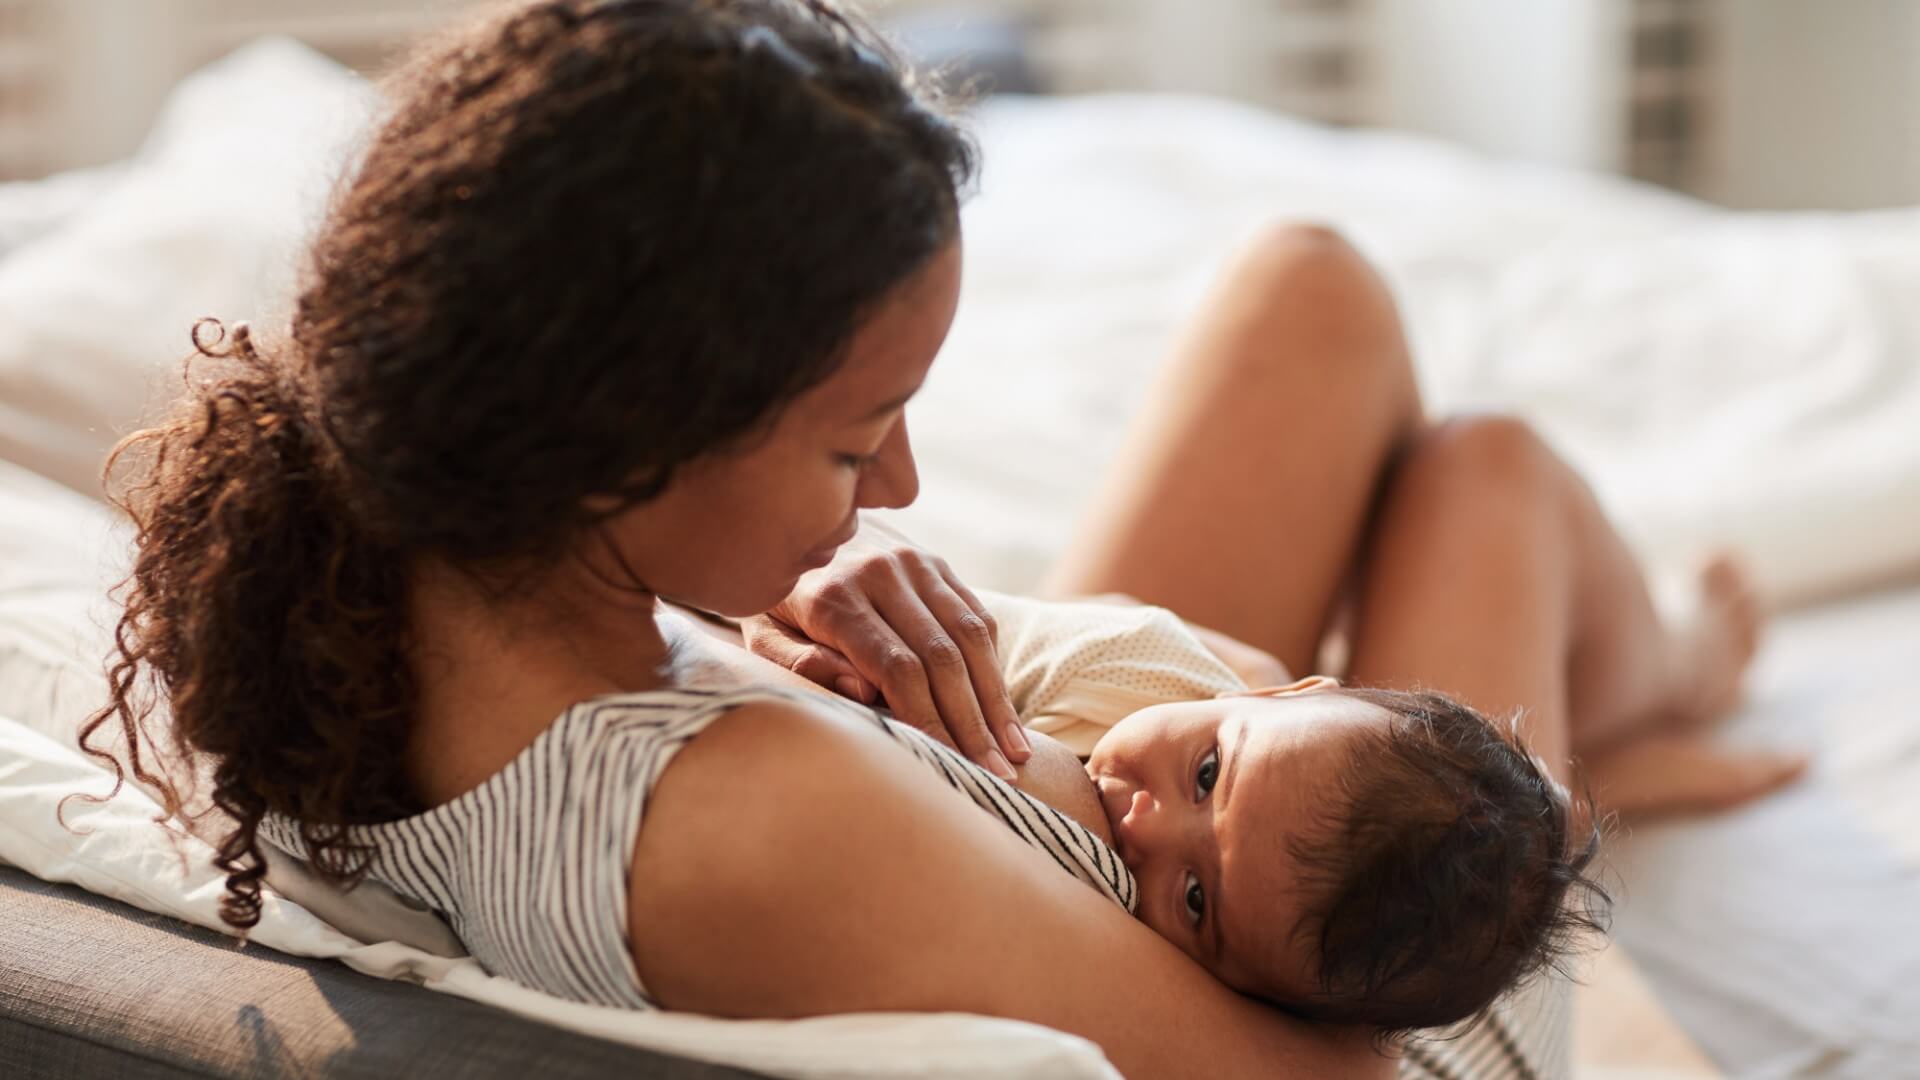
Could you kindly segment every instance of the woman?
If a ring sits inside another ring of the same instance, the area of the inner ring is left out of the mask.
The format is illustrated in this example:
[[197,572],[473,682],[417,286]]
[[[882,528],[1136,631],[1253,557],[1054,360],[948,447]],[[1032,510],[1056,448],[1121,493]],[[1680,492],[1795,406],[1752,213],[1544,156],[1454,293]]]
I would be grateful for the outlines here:
[[[94,720],[135,732],[148,673],[167,697],[176,738],[213,767],[214,800],[241,824],[220,850],[233,926],[257,920],[263,823],[279,821],[325,874],[349,882],[369,869],[368,830],[423,821],[455,903],[495,904],[534,935],[468,945],[523,952],[530,969],[586,939],[622,950],[607,975],[647,1001],[719,1015],[781,1017],[864,1010],[960,1010],[1027,1019],[1090,1037],[1129,1075],[1386,1075],[1367,1033],[1308,1026],[1228,991],[1181,953],[909,762],[896,745],[820,697],[738,689],[864,675],[904,714],[942,725],[977,759],[1026,756],[993,663],[991,620],[941,562],[893,542],[835,559],[856,531],[857,509],[905,506],[918,490],[902,411],[934,360],[958,303],[958,194],[973,172],[974,150],[863,27],[819,3],[537,0],[453,33],[396,81],[393,109],[330,210],[285,341],[195,339],[232,367],[195,382],[181,417],[132,441],[152,453],[126,502],[142,527],[109,708]],[[1386,503],[1362,580],[1354,669],[1364,677],[1452,683],[1490,708],[1528,703],[1551,732],[1584,726],[1561,709],[1636,660],[1588,657],[1588,589],[1618,583],[1586,564],[1603,526],[1572,480],[1517,428],[1477,426],[1424,436],[1392,309],[1365,267],[1335,238],[1305,230],[1267,240],[1209,310],[1122,474],[1053,582],[1060,592],[1123,590],[1174,606],[1305,671],[1361,546],[1369,508],[1393,458],[1462,486],[1494,469],[1510,570],[1528,586],[1499,625],[1456,627],[1402,612],[1373,582],[1415,572],[1397,553],[1405,516],[1468,545],[1492,511],[1451,516],[1415,494]],[[630,799],[550,782],[523,765],[563,722],[596,739],[595,707],[667,716],[630,770],[591,749],[561,762]],[[508,799],[560,808],[561,830],[531,837],[484,816]],[[700,611],[741,616],[772,663],[703,629]],[[1511,633],[1541,638],[1495,663],[1439,648],[1458,637],[1505,650]],[[1276,433],[1259,408],[1311,399],[1294,428]],[[535,889],[591,879],[558,907]],[[1639,714],[1639,702],[1610,700],[1595,716]]]

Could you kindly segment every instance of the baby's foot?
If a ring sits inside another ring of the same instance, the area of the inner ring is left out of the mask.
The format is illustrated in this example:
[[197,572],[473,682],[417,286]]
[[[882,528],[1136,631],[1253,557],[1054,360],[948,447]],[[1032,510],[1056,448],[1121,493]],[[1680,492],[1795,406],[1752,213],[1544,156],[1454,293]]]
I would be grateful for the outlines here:
[[1732,557],[1722,554],[1712,559],[1700,572],[1696,594],[1689,610],[1676,622],[1674,636],[1677,649],[1671,715],[1684,726],[1702,724],[1722,717],[1739,705],[1744,675],[1755,653],[1763,616],[1759,599],[1747,572]]
[[1678,814],[1708,812],[1734,807],[1773,791],[1799,777],[1809,762],[1803,753],[1735,749],[1714,744],[1704,735],[1692,733],[1660,733],[1640,737],[1587,763],[1583,778],[1596,804],[1631,821]]

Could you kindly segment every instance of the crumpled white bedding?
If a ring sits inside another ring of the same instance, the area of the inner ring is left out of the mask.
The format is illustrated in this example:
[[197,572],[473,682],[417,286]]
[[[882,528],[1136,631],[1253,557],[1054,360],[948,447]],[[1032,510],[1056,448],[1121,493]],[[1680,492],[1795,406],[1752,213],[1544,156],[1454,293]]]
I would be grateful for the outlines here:
[[[961,311],[911,420],[929,484],[902,521],[982,585],[1021,592],[1059,549],[1153,370],[1226,255],[1265,222],[1297,217],[1332,222],[1352,235],[1397,286],[1427,396],[1436,410],[1498,406],[1530,416],[1585,472],[1631,537],[1657,562],[1680,561],[1712,543],[1740,545],[1775,599],[1815,599],[1920,568],[1920,304],[1920,209],[1848,214],[1737,214],[1619,180],[1493,161],[1426,140],[1380,133],[1329,131],[1216,99],[1112,94],[1071,99],[989,98],[976,117],[986,162],[979,193],[964,210],[967,257]],[[130,169],[0,188],[0,221],[24,236],[42,231],[18,206],[56,207],[63,227],[0,260],[0,454],[91,494],[103,450],[154,405],[196,316],[261,317],[283,299],[300,242],[371,102],[363,83],[291,41],[258,42],[183,84]],[[73,211],[74,193],[98,189],[98,206]]]
[[[1495,163],[1416,139],[1324,131],[1217,101],[1119,96],[987,103],[978,121],[987,162],[981,194],[966,208],[967,270],[960,317],[926,391],[910,412],[925,481],[921,501],[899,521],[981,585],[1019,591],[1059,549],[1153,367],[1220,262],[1262,220],[1301,215],[1339,223],[1386,269],[1406,309],[1425,388],[1435,406],[1502,405],[1529,414],[1575,459],[1647,551],[1672,558],[1713,540],[1744,545],[1775,596],[1810,598],[1920,564],[1920,312],[1920,210],[1850,215],[1732,215],[1632,185]],[[1920,1012],[1916,869],[1914,696],[1920,638],[1910,617],[1839,618],[1824,649],[1803,635],[1755,691],[1763,704],[1734,729],[1820,745],[1828,763],[1806,792],[1726,818],[1649,831],[1629,841],[1623,936],[1694,1035],[1741,1074],[1893,1075],[1916,1059],[1901,1025]],[[153,144],[86,208],[0,261],[0,454],[86,490],[102,449],[148,405],[147,386],[184,351],[186,325],[199,313],[247,318],[270,305],[345,114],[364,107],[361,88],[326,61],[284,42],[253,47],[181,90]],[[73,812],[97,837],[76,850],[43,829],[52,799],[91,766],[64,748],[58,730],[91,709],[97,670],[57,660],[83,645],[33,608],[72,610],[70,594],[0,580],[0,786],[0,858],[210,925],[214,887],[205,876],[162,890],[171,857],[119,843],[140,804]],[[649,1045],[795,1075],[1021,1074],[1106,1075],[1093,1048],[1043,1029],[972,1018],[841,1018],[785,1028],[623,1014]],[[499,989],[475,971],[427,954],[362,949],[283,903],[260,939],[481,997]],[[0,578],[9,568],[7,537],[38,553],[77,547],[70,519],[21,528],[0,510]],[[1857,672],[1854,696],[1835,698],[1805,655]],[[1876,641],[1883,661],[1862,675],[1849,658]],[[62,500],[38,488],[13,506],[53,507]],[[602,1019],[579,1013],[556,1021],[595,1030]],[[0,495],[32,486],[0,471]],[[299,199],[266,186],[300,181]]]
[[1622,182],[1492,161],[1420,139],[1324,130],[1210,99],[1121,95],[1072,99],[995,99],[983,110],[984,179],[965,216],[967,260],[959,317],[920,404],[909,413],[927,482],[904,521],[985,585],[1016,591],[1031,584],[1065,539],[1151,373],[1226,254],[1259,222],[1299,217],[1336,223],[1386,270],[1406,316],[1424,390],[1435,409],[1498,407],[1526,414],[1581,467],[1632,537],[1656,562],[1685,562],[1709,544],[1740,545],[1775,599],[1807,600],[1920,567],[1920,304],[1920,209],[1864,214],[1737,214]]

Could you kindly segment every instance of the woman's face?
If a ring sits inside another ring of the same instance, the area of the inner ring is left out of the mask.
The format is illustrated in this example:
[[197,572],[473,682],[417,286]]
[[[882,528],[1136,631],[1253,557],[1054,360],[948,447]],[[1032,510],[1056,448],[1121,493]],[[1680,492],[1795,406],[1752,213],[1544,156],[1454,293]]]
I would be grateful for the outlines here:
[[962,247],[957,237],[889,295],[853,336],[846,361],[829,377],[789,403],[768,429],[735,450],[710,454],[680,467],[662,494],[606,523],[606,536],[641,580],[660,597],[733,617],[761,613],[784,599],[802,573],[824,565],[856,529],[856,511],[863,507],[905,507],[917,497],[918,483],[903,407],[921,385],[953,322],[960,290]]

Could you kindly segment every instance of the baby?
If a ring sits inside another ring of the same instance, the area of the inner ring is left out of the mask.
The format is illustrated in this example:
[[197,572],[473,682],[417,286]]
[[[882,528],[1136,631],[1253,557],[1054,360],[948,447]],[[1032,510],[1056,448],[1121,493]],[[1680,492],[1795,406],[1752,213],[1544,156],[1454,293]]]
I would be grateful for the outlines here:
[[[999,650],[1008,689],[1035,746],[1018,785],[1079,820],[1112,845],[1137,879],[1139,918],[1231,986],[1308,1018],[1373,1025],[1391,1032],[1449,1024],[1473,1015],[1529,973],[1554,964],[1589,919],[1568,905],[1569,893],[1593,888],[1582,875],[1595,845],[1571,836],[1569,797],[1514,738],[1471,709],[1439,694],[1350,689],[1320,676],[1253,690],[1181,620],[1164,609],[1099,602],[1049,603],[982,592],[999,626]],[[1285,675],[1273,658],[1254,652],[1255,670]]]

